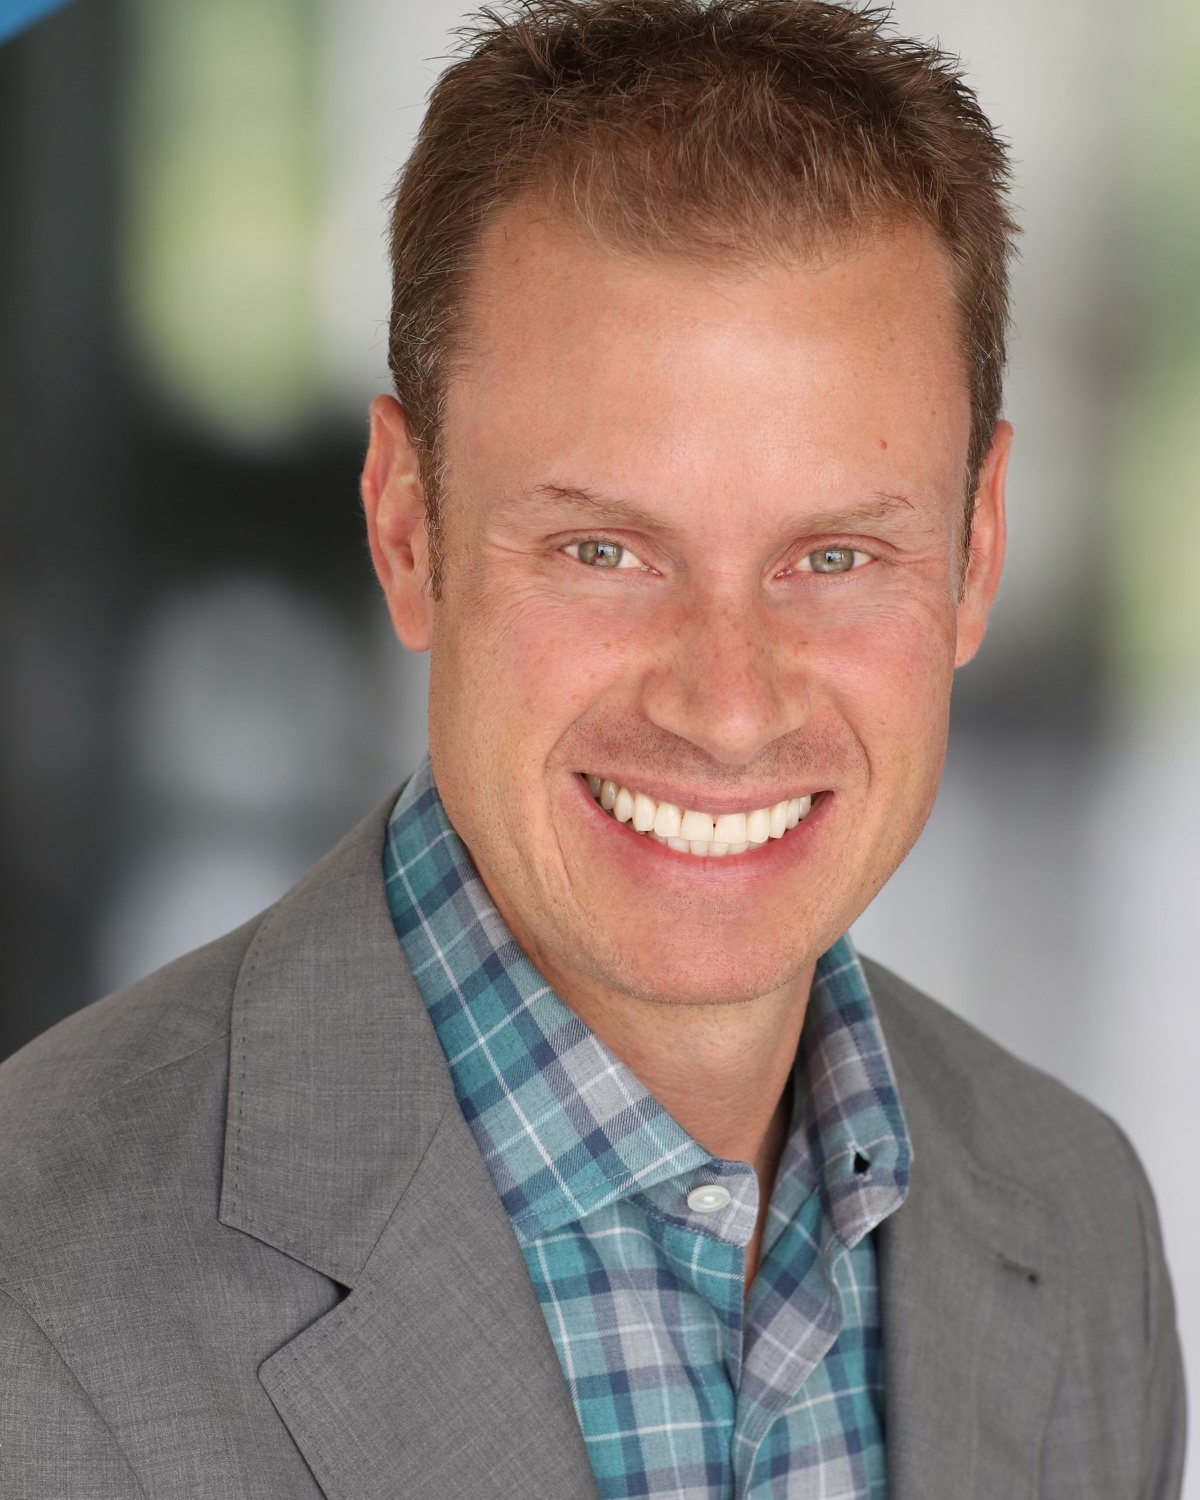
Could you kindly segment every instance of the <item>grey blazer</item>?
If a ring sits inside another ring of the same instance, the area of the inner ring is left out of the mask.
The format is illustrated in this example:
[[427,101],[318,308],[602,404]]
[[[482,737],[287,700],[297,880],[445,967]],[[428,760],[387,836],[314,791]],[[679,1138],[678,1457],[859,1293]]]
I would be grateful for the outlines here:
[[[60,1025],[0,1068],[0,1495],[5,1500],[285,1500],[458,1500],[595,1500],[596,1489],[564,1379],[509,1224],[456,1104],[444,1060],[388,919],[380,868],[386,809],[379,810],[261,919]],[[911,1198],[880,1234],[891,1500],[1165,1500],[1179,1491],[1184,1434],[1183,1379],[1152,1196],[1127,1142],[1107,1119],[875,965],[868,968],[915,1147]]]

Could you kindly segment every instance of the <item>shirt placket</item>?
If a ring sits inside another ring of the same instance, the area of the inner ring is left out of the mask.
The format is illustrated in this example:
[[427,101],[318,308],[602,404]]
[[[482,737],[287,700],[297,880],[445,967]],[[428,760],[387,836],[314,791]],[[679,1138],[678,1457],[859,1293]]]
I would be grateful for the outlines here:
[[[734,1495],[741,1500],[754,1488],[756,1463],[762,1445],[776,1423],[783,1420],[838,1337],[843,1325],[843,1304],[833,1269],[846,1250],[822,1221],[819,1201],[815,1193],[778,1238],[772,1256],[763,1265],[764,1286],[751,1304],[746,1339],[746,1357],[737,1410],[734,1446]],[[788,1296],[779,1296],[771,1283],[783,1265],[802,1272],[798,1285],[790,1286]]]
[[744,1286],[746,1246],[752,1236],[758,1213],[758,1181],[750,1165],[710,1158],[702,1165],[639,1194],[643,1207],[663,1224],[661,1246],[670,1256],[679,1277],[714,1311],[721,1330],[722,1358],[735,1398],[741,1378],[744,1355]]

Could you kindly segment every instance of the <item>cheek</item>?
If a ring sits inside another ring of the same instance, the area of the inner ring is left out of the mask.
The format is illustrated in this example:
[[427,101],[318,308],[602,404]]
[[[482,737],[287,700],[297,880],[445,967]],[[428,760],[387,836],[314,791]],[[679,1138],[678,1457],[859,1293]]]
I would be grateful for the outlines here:
[[813,635],[811,665],[822,686],[862,744],[874,777],[885,775],[890,766],[897,775],[916,763],[939,762],[943,751],[954,656],[954,612],[950,602],[911,600],[863,610]]
[[565,600],[538,580],[480,578],[469,608],[453,602],[454,627],[442,643],[447,680],[456,684],[460,721],[476,736],[481,720],[489,722],[489,733],[499,741],[547,747],[601,698],[610,694],[628,672],[645,637],[636,611],[614,609],[594,600]]

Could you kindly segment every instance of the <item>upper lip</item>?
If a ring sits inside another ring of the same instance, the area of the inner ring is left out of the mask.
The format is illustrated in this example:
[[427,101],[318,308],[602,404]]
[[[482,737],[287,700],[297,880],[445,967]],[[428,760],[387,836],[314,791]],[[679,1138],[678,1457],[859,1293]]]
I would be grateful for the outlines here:
[[789,783],[786,787],[773,789],[753,788],[716,791],[695,786],[682,788],[636,773],[627,776],[588,768],[582,775],[592,774],[626,788],[634,793],[642,792],[657,802],[667,802],[684,809],[715,814],[747,812],[764,807],[769,808],[783,801],[809,796],[814,797],[830,788],[826,786]]

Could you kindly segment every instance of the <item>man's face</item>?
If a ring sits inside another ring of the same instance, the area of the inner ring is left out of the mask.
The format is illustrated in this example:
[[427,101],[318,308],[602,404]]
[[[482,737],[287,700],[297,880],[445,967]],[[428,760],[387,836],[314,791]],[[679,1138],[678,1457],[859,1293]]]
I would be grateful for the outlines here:
[[[380,404],[365,486],[377,560],[402,636],[413,646],[432,640],[430,738],[435,777],[447,811],[515,935],[555,985],[689,1004],[748,1000],[789,984],[858,916],[914,842],[931,808],[942,767],[953,666],[976,650],[999,569],[1004,430],[985,471],[974,559],[963,589],[961,550],[970,407],[947,263],[933,238],[912,227],[819,262],[724,272],[680,260],[629,257],[603,248],[565,223],[520,207],[490,228],[472,285],[468,339],[445,416],[444,597],[434,604],[426,591],[413,463],[395,405]],[[641,823],[665,804],[714,819],[708,851],[686,852],[616,819],[595,799],[596,778],[641,795]],[[739,851],[740,816],[811,797],[811,812],[782,835]]]

